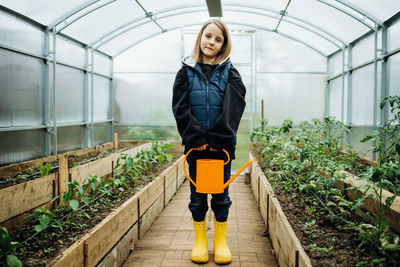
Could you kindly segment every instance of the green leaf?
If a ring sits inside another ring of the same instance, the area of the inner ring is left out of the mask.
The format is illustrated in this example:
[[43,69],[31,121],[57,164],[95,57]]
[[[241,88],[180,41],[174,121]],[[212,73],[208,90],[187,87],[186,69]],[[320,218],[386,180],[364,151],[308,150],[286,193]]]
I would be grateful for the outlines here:
[[6,260],[6,264],[7,262],[8,266],[13,267],[22,267],[22,263],[15,255],[11,254],[9,255],[7,255]]
[[76,200],[74,199],[69,201],[69,205],[72,209],[76,211],[77,210],[79,206],[79,202]]
[[82,187],[83,186],[79,186],[79,184],[77,187],[80,194],[83,195],[84,195],[84,191]]
[[43,230],[41,225],[35,225],[35,229],[37,232],[41,232]]
[[39,221],[41,225],[42,230],[46,229],[49,223],[50,223],[50,219],[48,215],[44,214],[41,217],[40,215]]
[[166,156],[168,162],[171,162],[173,159],[173,155],[171,153],[167,153]]
[[61,220],[57,219],[55,219],[55,221],[58,227],[61,231],[63,231],[62,222]]
[[83,196],[82,194],[81,199],[85,204],[89,204],[90,201],[89,200],[84,194]]
[[366,142],[374,138],[374,136],[368,135],[366,136],[362,139],[361,138],[360,142]]

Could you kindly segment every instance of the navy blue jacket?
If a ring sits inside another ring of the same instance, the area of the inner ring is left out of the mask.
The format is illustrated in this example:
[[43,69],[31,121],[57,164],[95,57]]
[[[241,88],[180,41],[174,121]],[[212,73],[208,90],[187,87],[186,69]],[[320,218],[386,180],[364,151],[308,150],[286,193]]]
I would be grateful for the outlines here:
[[[177,127],[185,147],[185,153],[191,148],[201,146],[208,143],[210,147],[217,149],[225,149],[234,157],[236,135],[245,106],[245,97],[246,89],[237,70],[233,67],[228,59],[216,66],[209,80],[204,76],[199,65],[194,62],[192,58],[186,58],[181,69],[177,73],[173,88],[173,95],[172,108],[177,123]],[[209,89],[207,94],[207,84]],[[209,109],[207,112],[207,102]]]

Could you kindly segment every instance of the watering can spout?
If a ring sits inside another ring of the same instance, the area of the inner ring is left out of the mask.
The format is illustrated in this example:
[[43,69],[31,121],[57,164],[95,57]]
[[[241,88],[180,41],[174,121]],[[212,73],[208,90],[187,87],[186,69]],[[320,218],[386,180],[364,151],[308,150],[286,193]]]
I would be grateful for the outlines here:
[[241,167],[241,169],[236,172],[224,185],[223,188],[224,189],[239,175],[240,175],[241,172],[249,165],[254,161],[248,161],[245,165]]

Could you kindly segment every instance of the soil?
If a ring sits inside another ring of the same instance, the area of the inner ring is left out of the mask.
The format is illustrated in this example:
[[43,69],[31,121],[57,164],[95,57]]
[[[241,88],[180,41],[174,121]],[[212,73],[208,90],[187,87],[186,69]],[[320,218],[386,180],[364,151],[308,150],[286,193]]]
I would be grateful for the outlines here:
[[16,255],[22,262],[24,266],[44,266],[59,254],[63,250],[70,246],[82,236],[90,231],[96,225],[102,221],[111,211],[115,209],[153,180],[165,169],[178,159],[176,157],[169,163],[160,163],[155,165],[140,179],[127,181],[128,187],[124,191],[116,190],[109,196],[104,196],[100,197],[93,203],[89,206],[84,207],[78,212],[73,212],[68,208],[64,208],[54,211],[56,218],[62,218],[71,214],[69,219],[62,221],[67,221],[63,226],[63,231],[60,231],[56,226],[50,227],[38,235],[34,229],[36,223],[32,220],[28,221],[16,230],[18,231],[12,233],[12,240],[24,243],[22,248],[18,250]]
[[[39,167],[34,168],[28,168],[22,172],[17,173],[11,177],[0,179],[0,189],[1,189],[36,179],[42,177],[40,171]],[[93,161],[110,155],[110,154],[128,149],[129,148],[125,148],[118,150],[98,150],[84,154],[80,155],[68,155],[68,166],[69,168],[73,167]],[[53,173],[58,172],[58,161],[53,161],[49,162],[45,162],[41,165],[50,164],[52,168],[49,174]]]
[[[359,261],[368,260],[368,255],[359,255],[357,248],[359,244],[358,235],[358,231],[353,227],[349,227],[339,220],[333,220],[326,211],[322,208],[320,203],[316,202],[314,195],[310,193],[287,192],[284,188],[289,184],[285,181],[277,182],[272,177],[268,177],[268,179],[290,224],[310,259],[313,266],[336,267],[336,266],[345,267],[355,266]],[[356,222],[365,222],[365,219],[355,214],[351,214],[346,217],[347,221]],[[261,166],[264,171],[266,171],[265,166]]]
[[[305,194],[289,194],[284,190],[273,189],[285,214],[295,233],[311,260],[312,266],[324,266],[328,267],[339,266],[345,267],[350,266],[355,266],[357,262],[361,260],[358,256],[355,248],[359,245],[358,238],[358,232],[353,229],[349,229],[337,222],[333,222],[326,214],[317,211],[312,213],[308,207],[315,206],[315,203],[307,203],[313,196]],[[314,219],[316,223],[311,227],[305,227],[305,223],[311,223]],[[352,215],[350,221],[359,221],[356,215]],[[277,188],[278,184],[272,183],[272,186]],[[301,204],[303,200],[305,204]],[[329,246],[333,246],[331,250]]]

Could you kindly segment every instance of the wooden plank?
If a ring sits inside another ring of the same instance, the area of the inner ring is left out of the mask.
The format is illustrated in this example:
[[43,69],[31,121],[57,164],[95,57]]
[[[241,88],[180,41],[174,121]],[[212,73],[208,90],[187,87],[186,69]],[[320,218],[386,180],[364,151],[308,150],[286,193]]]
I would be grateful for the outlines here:
[[[178,162],[176,160],[176,162],[167,168],[163,173],[163,174],[165,177],[165,186],[168,187],[171,183],[176,182],[177,170],[177,168],[176,167]],[[160,176],[162,176],[161,174]]]
[[[66,155],[62,155],[58,157],[59,170],[58,173],[58,183],[57,181],[58,187],[58,191],[60,195],[61,195],[68,190],[68,185],[67,187],[66,183],[69,182],[68,162],[68,156]],[[62,197],[60,201],[62,202]]]
[[164,181],[162,176],[158,176],[157,178],[145,187],[139,192],[140,208],[140,216],[141,216],[146,212],[148,208],[150,208],[152,204],[156,201],[161,194],[163,194],[163,187]]
[[116,131],[114,134],[113,144],[113,148],[115,149],[118,149],[118,134]]
[[98,177],[102,177],[108,175],[112,172],[112,159],[111,157],[107,157],[92,162],[71,168],[69,172],[70,172],[71,178],[71,182],[76,181],[81,184],[84,180],[87,177],[91,175],[97,175]]
[[[280,266],[300,266],[312,266],[309,258],[306,254],[300,242],[294,232],[282,210],[270,184],[256,161],[255,160],[250,174],[252,183],[253,191],[254,195],[260,192],[259,200],[260,198],[260,207],[263,218],[268,218],[269,231],[273,247]],[[257,183],[253,182],[253,180],[258,180],[258,176],[261,182]],[[269,213],[266,215],[267,205]],[[253,160],[252,155],[249,160]],[[268,198],[269,198],[269,204],[267,204]],[[296,264],[296,258],[299,261]],[[296,257],[296,252],[299,255]]]
[[[388,210],[384,215],[385,218],[387,218],[392,229],[399,233],[400,233],[400,197],[396,196],[391,206]],[[339,173],[346,174],[346,179],[341,182],[345,183],[344,187],[351,187],[355,186],[358,187],[366,184],[366,181],[356,179],[359,178],[358,177],[346,171],[342,171]],[[369,199],[363,202],[364,208],[371,212],[375,214],[379,214],[379,201],[373,199]],[[353,200],[358,197],[365,193],[366,189],[358,190],[352,189],[350,190],[346,190],[346,193],[349,198]],[[382,203],[385,204],[387,199],[394,196],[394,194],[386,190],[382,190]]]
[[50,267],[80,267],[84,266],[84,241],[88,236],[89,235],[85,235],[78,241],[73,244],[65,250],[60,253],[57,257],[46,265],[46,266]]
[[[162,193],[158,198],[154,200],[151,205],[141,217],[139,221],[140,225],[140,238],[144,238],[143,237],[150,228],[152,224],[156,219],[162,211],[164,208],[164,197]],[[142,209],[142,207],[139,208]]]
[[53,187],[57,175],[53,173],[49,175],[44,177],[38,178],[34,180],[19,184],[9,187],[0,190],[0,222],[3,222],[11,218],[29,210],[35,207],[39,206],[52,200],[54,196]]
[[97,225],[91,230],[87,239],[84,243],[85,249],[85,266],[95,266],[112,248],[131,227],[138,219],[138,213],[137,206],[138,196],[135,195],[107,216],[101,223]]

